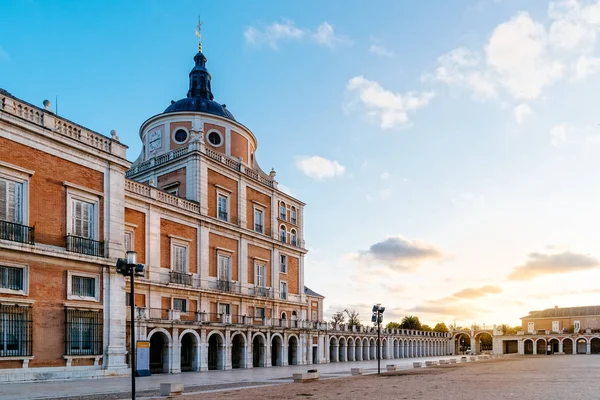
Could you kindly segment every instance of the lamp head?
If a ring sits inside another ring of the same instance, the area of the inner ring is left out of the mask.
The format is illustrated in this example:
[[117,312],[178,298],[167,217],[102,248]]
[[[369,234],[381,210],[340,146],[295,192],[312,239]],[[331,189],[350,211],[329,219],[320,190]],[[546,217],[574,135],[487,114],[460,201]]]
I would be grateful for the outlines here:
[[137,260],[137,253],[134,251],[128,251],[127,250],[126,255],[127,264],[131,265],[135,265]]

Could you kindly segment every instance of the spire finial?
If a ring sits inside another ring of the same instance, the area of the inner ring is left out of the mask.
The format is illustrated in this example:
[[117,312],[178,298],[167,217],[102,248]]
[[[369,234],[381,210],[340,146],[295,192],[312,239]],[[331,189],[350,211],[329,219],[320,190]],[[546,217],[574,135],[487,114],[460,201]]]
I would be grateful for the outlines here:
[[202,52],[202,40],[201,27],[203,23],[200,18],[200,16],[198,16],[198,24],[195,33],[198,38],[198,51],[201,52]]

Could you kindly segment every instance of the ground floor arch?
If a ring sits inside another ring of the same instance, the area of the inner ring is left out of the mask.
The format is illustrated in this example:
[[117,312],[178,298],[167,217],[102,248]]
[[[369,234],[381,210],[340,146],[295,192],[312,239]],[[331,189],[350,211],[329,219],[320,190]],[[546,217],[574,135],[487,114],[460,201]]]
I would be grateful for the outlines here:
[[200,345],[200,339],[198,335],[195,331],[186,331],[188,332],[183,332],[180,338],[180,368],[182,372],[193,371],[199,371]]
[[351,337],[347,339],[347,360],[350,361],[355,361],[355,340]]
[[150,333],[149,337],[150,347],[150,353],[149,362],[150,372],[153,374],[166,373],[170,372],[169,369],[170,362],[169,361],[170,353],[169,349],[170,339],[168,332],[161,330],[157,330]]
[[364,338],[362,343],[363,351],[363,355],[362,359],[366,361],[366,360],[370,360],[370,347],[369,342],[367,338]]
[[231,339],[231,367],[235,369],[240,368],[245,368],[246,364],[246,339],[243,333],[239,332],[233,335]]
[[558,339],[557,338],[553,338],[548,341],[548,345],[550,346],[550,351],[552,354],[561,352],[560,351],[560,343]]
[[338,360],[339,362],[343,362],[347,361],[346,356],[347,358],[347,343],[345,337],[340,337],[338,343]]
[[372,360],[377,359],[377,349],[376,342],[374,338],[371,338],[370,343],[370,359]]
[[338,362],[338,342],[336,338],[335,337],[331,337],[329,343],[329,353],[330,357],[329,358],[329,362]]
[[529,339],[528,339],[524,341],[524,354],[534,354],[533,348],[534,350],[534,344],[533,340]]
[[566,354],[573,354],[573,340],[569,338],[565,338],[562,343],[563,347],[563,352]]
[[600,338],[596,337],[595,337],[590,340],[590,353],[593,354],[600,354]]
[[471,351],[471,337],[468,333],[460,332],[455,334],[453,338],[455,351],[456,354],[465,354]]
[[298,354],[300,348],[298,342],[298,340],[296,336],[290,336],[288,339],[288,365],[298,365],[298,361],[300,357],[299,358]]
[[480,354],[483,352],[493,352],[493,339],[492,335],[488,332],[481,332],[475,336],[475,348],[470,351],[474,354]]
[[584,338],[578,338],[576,342],[576,353],[579,354],[587,354],[587,340]]
[[226,350],[224,338],[220,332],[211,332],[208,337],[208,370],[221,370],[225,369],[225,354]]
[[547,343],[545,339],[541,339],[541,338],[536,341],[536,353],[539,355],[546,354],[546,349]]
[[252,342],[252,355],[253,367],[266,367],[266,342],[265,338],[262,334],[258,333],[254,335]]
[[280,335],[276,334],[271,337],[271,366],[283,366],[283,343],[282,339]]

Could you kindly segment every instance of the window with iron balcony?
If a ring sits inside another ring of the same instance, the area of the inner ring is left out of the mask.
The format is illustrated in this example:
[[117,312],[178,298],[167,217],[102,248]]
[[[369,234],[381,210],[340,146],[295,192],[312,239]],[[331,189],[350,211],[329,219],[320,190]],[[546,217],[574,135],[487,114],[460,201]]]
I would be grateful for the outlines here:
[[104,242],[96,240],[97,234],[97,222],[98,202],[91,202],[81,199],[75,198],[71,198],[69,210],[71,220],[69,232],[66,238],[66,250],[72,252],[100,257],[104,257]]
[[0,239],[23,243],[34,244],[34,228],[30,227],[26,225],[26,214],[25,212],[26,206],[24,202],[27,182],[21,182],[5,178],[0,175]]

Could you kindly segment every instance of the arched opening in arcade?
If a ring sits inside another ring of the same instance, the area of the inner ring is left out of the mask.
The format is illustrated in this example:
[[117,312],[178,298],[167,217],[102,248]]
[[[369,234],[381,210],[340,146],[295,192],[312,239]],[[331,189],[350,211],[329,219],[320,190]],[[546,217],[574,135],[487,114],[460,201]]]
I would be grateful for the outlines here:
[[587,342],[585,338],[579,338],[576,343],[577,347],[576,350],[578,355],[579,354],[587,354]]
[[341,362],[346,362],[347,351],[346,340],[346,339],[342,337],[339,339],[338,350],[338,361]]
[[546,354],[546,348],[547,344],[545,339],[544,339],[541,338],[536,341],[536,352],[539,356],[540,355]]
[[533,354],[534,343],[533,340],[529,339],[528,339],[524,341],[524,354]]
[[231,365],[233,369],[240,368],[245,368],[246,364],[246,354],[245,347],[246,349],[245,336],[241,333],[237,333],[232,336],[231,343]]
[[399,347],[399,341],[396,339],[394,339],[393,342],[393,358],[400,358]]
[[153,333],[150,339],[150,353],[149,364],[151,374],[168,373],[169,371],[169,337],[163,332],[158,331]]
[[377,346],[376,342],[374,338],[371,338],[370,343],[370,359],[373,360],[377,359]]
[[362,342],[362,360],[364,360],[366,361],[370,359],[370,348],[369,343],[367,338],[364,338]]
[[410,341],[404,340],[402,341],[403,345],[401,350],[402,350],[404,354],[403,353],[403,358],[409,358],[410,356]]
[[217,333],[211,333],[208,342],[208,370],[221,370],[225,369],[224,356],[225,348],[223,339],[221,335]]
[[488,332],[481,332],[475,335],[475,342],[476,348],[472,350],[472,354],[491,353],[493,349],[493,339],[492,335]]
[[595,337],[590,340],[590,350],[591,354],[600,354],[600,338]]
[[279,335],[274,335],[271,339],[271,366],[283,366],[283,351],[282,340]]
[[297,323],[298,318],[297,313],[294,309],[292,312],[291,318],[290,325],[292,328],[297,328],[298,326],[298,321]]
[[253,367],[265,367],[266,359],[266,350],[265,339],[262,335],[256,334],[253,339],[252,344]]
[[200,348],[197,336],[190,332],[186,332],[181,338],[180,364],[180,368],[182,372],[193,371],[199,371],[199,364],[198,366],[199,355],[198,353]]
[[455,344],[456,354],[466,354],[471,352],[471,338],[469,334],[463,333],[459,333],[455,334],[454,339]]
[[551,354],[559,353],[560,348],[559,343],[560,343],[558,339],[554,338],[553,338],[549,340],[548,345],[550,346],[550,350]]
[[298,365],[298,350],[299,348],[298,343],[298,339],[294,336],[290,336],[288,340],[288,365]]
[[338,362],[338,360],[337,339],[335,337],[331,337],[330,339],[329,348],[329,362]]
[[348,349],[347,354],[347,361],[355,361],[355,340],[352,338],[348,338],[347,345]]
[[572,355],[573,353],[573,340],[569,338],[565,338],[564,340],[563,338],[563,353],[568,355]]
[[384,359],[387,359],[388,357],[388,342],[386,339],[382,339],[381,344],[381,349],[382,355],[380,356]]

